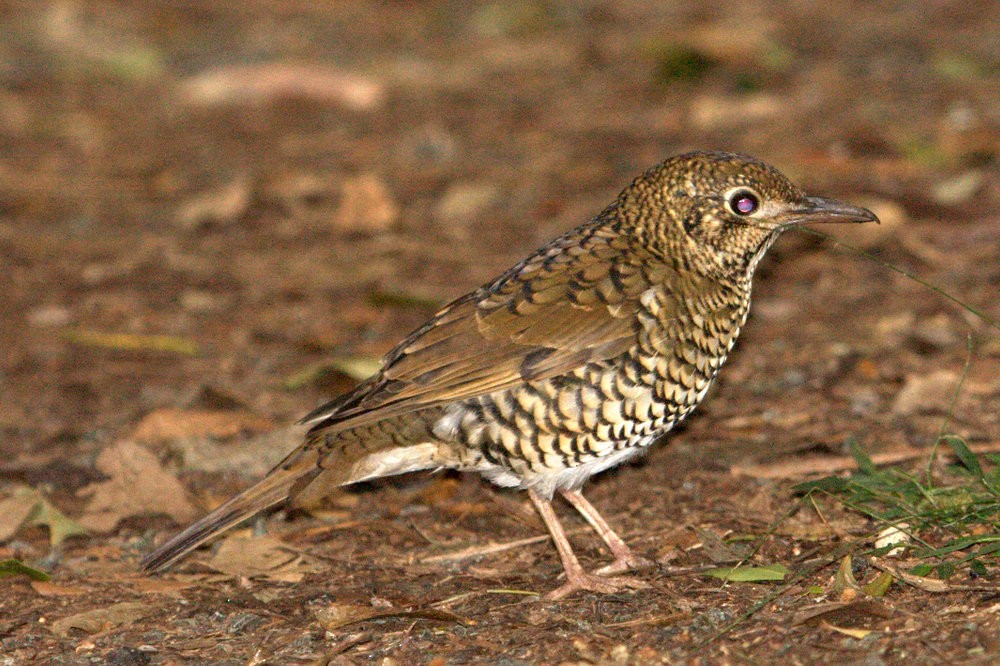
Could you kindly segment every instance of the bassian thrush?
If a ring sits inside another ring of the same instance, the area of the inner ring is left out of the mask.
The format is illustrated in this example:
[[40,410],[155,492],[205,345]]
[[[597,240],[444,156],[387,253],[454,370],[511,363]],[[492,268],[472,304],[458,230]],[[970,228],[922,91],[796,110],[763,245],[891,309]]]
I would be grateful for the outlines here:
[[[422,469],[454,469],[479,472],[496,484],[525,490],[549,529],[566,573],[566,583],[547,595],[554,599],[581,589],[603,593],[644,585],[636,579],[614,575],[648,563],[628,547],[580,492],[587,478],[636,456],[698,406],[734,344],[750,308],[752,279],[759,261],[784,229],[809,223],[878,221],[871,211],[829,199],[807,196],[775,169],[751,157],[721,152],[693,152],[668,159],[637,177],[601,214],[544,246],[484,286],[448,304],[385,356],[381,370],[349,393],[313,411],[302,420],[310,427],[304,442],[259,482],[178,534],[144,559],[143,569],[157,572],[220,532],[313,486],[309,492]],[[614,562],[592,574],[582,568],[550,503],[556,492],[574,506],[609,547]]]

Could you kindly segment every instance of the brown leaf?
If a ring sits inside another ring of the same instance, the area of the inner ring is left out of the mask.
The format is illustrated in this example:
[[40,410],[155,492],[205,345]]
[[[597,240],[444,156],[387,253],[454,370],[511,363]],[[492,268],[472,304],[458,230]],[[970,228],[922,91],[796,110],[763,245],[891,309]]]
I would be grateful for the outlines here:
[[268,431],[245,440],[225,442],[217,442],[215,437],[205,436],[184,437],[170,441],[167,447],[182,463],[184,469],[215,473],[236,471],[242,476],[250,478],[262,476],[272,469],[287,453],[301,443],[305,427],[296,425]]
[[859,640],[864,638],[873,633],[873,630],[863,629],[859,629],[836,626],[822,620],[820,624],[823,628],[843,634]]
[[206,106],[268,102],[282,98],[306,98],[325,103],[339,104],[354,110],[369,110],[379,105],[384,95],[384,87],[380,81],[366,76],[341,71],[323,66],[277,62],[251,65],[237,65],[214,68],[183,81],[180,92],[187,103]]
[[136,425],[131,437],[140,442],[159,442],[194,437],[212,437],[218,439],[232,438],[248,431],[252,432],[268,430],[274,426],[270,420],[245,411],[223,410],[186,410],[174,408],[162,408],[149,413]]
[[82,612],[53,622],[50,626],[50,630],[58,635],[67,637],[72,629],[77,629],[93,634],[131,623],[148,615],[154,611],[153,607],[143,602],[123,602],[105,608]]
[[63,596],[76,596],[91,593],[93,589],[85,587],[72,585],[66,585],[49,581],[31,581],[31,586],[39,595],[44,596],[58,597]]
[[0,500],[0,541],[5,541],[11,537],[28,517],[42,498],[37,491],[24,488],[20,488],[10,497]]
[[398,216],[399,210],[391,195],[387,186],[374,174],[363,174],[346,180],[341,184],[341,200],[331,220],[332,225],[338,230],[356,232],[377,232],[389,228]]
[[710,530],[694,527],[705,553],[713,563],[718,564],[738,562],[748,555],[750,551],[748,544],[728,544],[721,537]]
[[836,602],[824,603],[794,614],[791,622],[793,626],[817,621],[836,622],[840,625],[860,624],[865,618],[873,618],[884,619],[892,617],[895,611],[881,602],[871,599],[863,599],[846,603]]
[[957,387],[959,378],[957,374],[950,370],[939,370],[926,375],[912,374],[907,377],[904,385],[897,395],[892,406],[892,412],[897,415],[906,416],[921,412],[942,412],[946,410]]
[[327,568],[316,559],[306,555],[270,536],[248,537],[236,535],[224,540],[218,550],[206,564],[214,570],[237,576],[252,578],[265,578],[272,581],[295,583],[300,582],[307,574],[321,571]]
[[426,619],[467,625],[468,621],[457,615],[443,610],[435,609],[377,608],[369,606],[350,604],[333,604],[314,613],[316,618],[325,631],[332,631],[356,623],[371,619],[378,619],[394,617]]
[[217,223],[222,224],[234,222],[244,215],[252,203],[253,195],[252,184],[249,178],[241,177],[217,189],[201,193],[182,203],[177,210],[176,219],[182,229],[192,229],[204,223]]
[[182,590],[205,582],[206,576],[201,576],[185,577],[184,579],[142,578],[128,581],[132,588],[139,592],[149,594],[161,594],[171,596],[180,596],[178,593]]
[[103,532],[112,530],[122,518],[134,515],[152,513],[165,513],[182,523],[193,519],[197,513],[195,507],[188,501],[184,487],[174,476],[166,472],[152,453],[131,441],[124,440],[105,448],[98,457],[96,467],[110,478],[106,481],[90,484],[79,491],[80,496],[89,496],[89,501],[79,521],[84,526],[96,531]]

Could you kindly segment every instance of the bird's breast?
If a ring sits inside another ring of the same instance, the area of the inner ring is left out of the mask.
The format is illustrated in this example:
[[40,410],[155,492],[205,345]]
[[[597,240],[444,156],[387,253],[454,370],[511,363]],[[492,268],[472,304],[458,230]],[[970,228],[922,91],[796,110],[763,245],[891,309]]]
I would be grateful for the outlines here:
[[433,430],[437,436],[455,446],[465,468],[479,470],[502,485],[563,487],[617,463],[645,447],[684,418],[701,402],[735,341],[747,313],[738,300],[722,294],[700,294],[690,297],[676,296],[664,291],[650,290],[642,295],[636,326],[636,341],[627,352],[615,358],[589,363],[569,373],[463,401],[448,407]]

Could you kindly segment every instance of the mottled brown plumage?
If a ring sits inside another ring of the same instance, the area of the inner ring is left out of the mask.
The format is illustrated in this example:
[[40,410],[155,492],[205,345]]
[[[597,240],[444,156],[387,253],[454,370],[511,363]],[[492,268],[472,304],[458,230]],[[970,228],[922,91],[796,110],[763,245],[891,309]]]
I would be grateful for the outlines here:
[[314,411],[303,420],[311,426],[305,442],[261,481],[167,542],[143,561],[146,571],[157,571],[230,526],[309,487],[311,493],[363,480],[422,469],[448,468],[479,472],[499,485],[526,489],[549,528],[567,574],[567,583],[549,595],[558,597],[578,589],[606,592],[641,583],[586,573],[576,559],[549,502],[558,491],[586,518],[610,548],[616,560],[599,573],[617,573],[643,564],[579,492],[582,484],[592,475],[636,455],[696,408],[732,347],[749,311],[752,276],[759,260],[784,228],[811,222],[865,222],[877,219],[868,210],[806,195],[773,168],[745,155],[699,152],[671,158],[638,177],[599,216],[547,244],[496,279],[449,304],[384,357],[382,370],[346,395]]

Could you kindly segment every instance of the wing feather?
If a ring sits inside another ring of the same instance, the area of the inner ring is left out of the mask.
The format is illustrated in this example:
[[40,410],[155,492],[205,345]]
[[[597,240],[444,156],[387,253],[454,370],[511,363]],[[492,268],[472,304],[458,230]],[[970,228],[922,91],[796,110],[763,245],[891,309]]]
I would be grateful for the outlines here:
[[380,372],[356,388],[352,393],[316,410],[305,419],[316,430],[351,428],[399,414],[503,390],[528,381],[542,380],[570,372],[590,362],[616,358],[636,344],[639,324],[635,316],[643,292],[666,279],[667,265],[646,255],[646,251],[617,234],[593,228],[580,228],[548,245],[488,285],[449,304],[387,355]]

